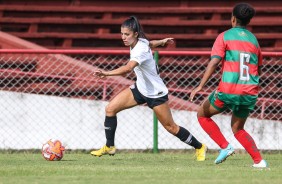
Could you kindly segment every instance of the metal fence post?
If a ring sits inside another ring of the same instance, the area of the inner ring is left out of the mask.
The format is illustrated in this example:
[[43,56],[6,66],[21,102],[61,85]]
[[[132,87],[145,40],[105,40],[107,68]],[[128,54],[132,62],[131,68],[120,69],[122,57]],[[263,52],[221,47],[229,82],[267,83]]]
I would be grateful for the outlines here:
[[[158,147],[158,120],[155,113],[153,113],[153,153],[157,153],[159,152]],[[157,50],[156,52],[155,50],[154,54],[154,58],[156,62],[157,67],[158,65],[159,55]]]

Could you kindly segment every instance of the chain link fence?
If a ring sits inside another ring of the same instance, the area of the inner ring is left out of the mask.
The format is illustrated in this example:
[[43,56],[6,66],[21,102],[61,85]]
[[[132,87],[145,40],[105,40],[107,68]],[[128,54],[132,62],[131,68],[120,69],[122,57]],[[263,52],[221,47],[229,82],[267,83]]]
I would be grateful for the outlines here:
[[[112,98],[122,90],[134,83],[135,77],[133,72],[123,77],[110,77],[100,81],[92,75],[96,69],[111,70],[127,63],[129,58],[129,51],[65,51],[59,50],[31,51],[2,50],[0,54],[0,99],[1,103],[0,126],[0,149],[40,149],[43,143],[52,138],[61,140],[67,149],[94,149],[99,148],[105,144],[104,125],[104,109],[108,102]],[[207,144],[210,149],[218,149],[218,147],[202,129],[197,121],[196,112],[199,105],[217,86],[220,78],[220,66],[201,94],[196,95],[196,100],[192,103],[188,101],[191,90],[198,84],[209,61],[209,52],[184,52],[160,51],[158,59],[160,74],[170,91],[169,102],[176,123],[186,128],[198,139]],[[264,53],[264,59],[263,74],[261,78],[261,88],[258,103],[247,121],[245,128],[254,138],[259,148],[267,150],[282,150],[282,57],[282,53]],[[118,125],[116,135],[116,146],[120,149],[153,149],[153,111],[144,105],[123,111],[118,114]],[[158,149],[187,149],[191,148],[170,134],[159,124],[158,129]],[[228,140],[238,149],[243,148],[233,136],[230,126],[230,111],[213,117]]]

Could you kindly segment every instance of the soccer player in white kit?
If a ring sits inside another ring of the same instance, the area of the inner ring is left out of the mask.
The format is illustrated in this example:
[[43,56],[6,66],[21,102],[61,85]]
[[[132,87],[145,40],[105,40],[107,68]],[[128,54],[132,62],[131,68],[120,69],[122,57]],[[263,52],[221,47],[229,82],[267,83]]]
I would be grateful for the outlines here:
[[127,64],[111,71],[103,71],[99,70],[94,72],[95,76],[102,78],[109,76],[115,76],[127,74],[133,70],[137,77],[136,83],[118,94],[114,99],[112,99],[105,109],[106,115],[104,124],[106,137],[107,141],[105,146],[98,150],[90,152],[93,156],[100,156],[107,154],[114,155],[116,151],[114,144],[115,133],[117,125],[117,113],[125,109],[131,108],[140,104],[146,103],[155,113],[158,119],[165,129],[185,143],[188,144],[196,149],[197,161],[204,161],[205,159],[207,149],[206,145],[201,143],[186,129],[176,124],[173,119],[168,103],[168,89],[159,75],[158,68],[152,54],[151,48],[164,45],[168,42],[172,41],[172,38],[167,38],[160,40],[153,40],[149,42],[146,37],[138,20],[135,16],[132,16],[124,21],[121,26],[121,36],[125,46],[130,46],[130,59]]

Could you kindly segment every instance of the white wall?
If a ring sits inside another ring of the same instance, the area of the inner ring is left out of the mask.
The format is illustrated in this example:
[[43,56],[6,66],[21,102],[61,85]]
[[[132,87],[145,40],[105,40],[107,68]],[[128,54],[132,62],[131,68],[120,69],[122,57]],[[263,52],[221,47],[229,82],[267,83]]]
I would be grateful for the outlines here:
[[[52,138],[61,140],[68,149],[88,149],[99,148],[105,144],[105,138],[103,126],[104,118],[104,109],[107,102],[65,98],[39,95],[0,91],[0,149],[20,149],[41,148],[42,144]],[[151,149],[153,146],[153,119],[152,110],[144,106],[139,106],[122,112],[118,116],[118,125],[116,135],[116,146],[120,149]],[[273,150],[282,149],[282,122],[275,121],[261,120],[249,118],[246,124],[245,129],[252,135],[260,149],[271,149]],[[180,125],[186,128],[201,141],[207,144],[210,149],[218,149],[218,147],[208,136],[202,129],[197,121],[195,112],[179,111],[172,110],[173,116],[176,122]],[[191,147],[183,143],[176,138],[165,131],[163,127],[159,123],[159,149],[190,149]],[[214,119],[217,123],[230,143],[237,149],[242,147],[233,136],[230,126],[230,117],[218,115]]]

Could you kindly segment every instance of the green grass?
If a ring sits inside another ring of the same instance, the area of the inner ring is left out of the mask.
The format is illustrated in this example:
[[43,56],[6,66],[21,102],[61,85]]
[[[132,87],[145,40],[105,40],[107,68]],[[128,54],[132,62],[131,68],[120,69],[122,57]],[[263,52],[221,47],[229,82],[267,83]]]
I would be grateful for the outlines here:
[[18,183],[22,184],[29,183],[53,183],[99,183],[109,184],[114,183],[163,184],[185,184],[190,183],[197,184],[210,183],[208,184],[229,183],[255,183],[253,184],[264,183],[278,184],[282,183],[282,166],[281,162],[282,158],[282,154],[264,154],[264,158],[269,162],[270,169],[259,170],[251,168],[252,162],[250,156],[246,154],[236,154],[222,164],[216,165],[213,162],[217,155],[216,153],[208,153],[208,160],[201,162],[197,162],[191,153],[178,153],[164,152],[159,154],[145,153],[117,153],[114,157],[106,156],[98,158],[85,153],[66,153],[62,161],[45,161],[40,153],[0,153],[0,184],[5,183]]

